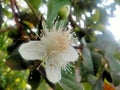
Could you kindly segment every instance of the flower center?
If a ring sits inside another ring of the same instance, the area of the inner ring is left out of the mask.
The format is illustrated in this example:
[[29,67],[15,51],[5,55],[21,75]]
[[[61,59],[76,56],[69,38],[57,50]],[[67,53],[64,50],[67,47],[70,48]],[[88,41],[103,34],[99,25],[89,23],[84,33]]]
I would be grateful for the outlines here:
[[66,31],[55,31],[48,33],[48,34],[45,38],[48,40],[44,40],[47,42],[47,46],[46,46],[48,54],[47,52],[48,56],[49,55],[57,53],[62,51],[66,49],[70,44],[69,37],[69,33]]

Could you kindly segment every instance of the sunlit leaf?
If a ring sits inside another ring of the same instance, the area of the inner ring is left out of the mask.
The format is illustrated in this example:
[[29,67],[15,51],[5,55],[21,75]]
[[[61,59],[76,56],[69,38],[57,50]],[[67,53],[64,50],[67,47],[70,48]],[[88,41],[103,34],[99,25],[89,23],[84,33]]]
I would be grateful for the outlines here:
[[34,9],[38,10],[38,8],[39,8],[42,1],[40,0],[28,0],[30,4],[31,4]]
[[86,82],[82,83],[82,84],[84,88],[84,90],[92,90],[92,86],[89,82]]
[[4,15],[5,15],[9,18],[13,17],[12,16],[12,13],[8,11],[8,7],[4,7],[3,10]]
[[98,22],[100,17],[100,13],[98,9],[96,9],[95,12],[92,17],[93,21],[97,23]]

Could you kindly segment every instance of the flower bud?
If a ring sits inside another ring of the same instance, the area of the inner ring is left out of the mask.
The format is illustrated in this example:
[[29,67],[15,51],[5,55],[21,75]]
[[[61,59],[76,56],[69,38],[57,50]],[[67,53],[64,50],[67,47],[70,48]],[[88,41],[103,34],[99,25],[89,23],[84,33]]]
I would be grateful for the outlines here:
[[67,19],[69,15],[70,11],[70,6],[69,5],[65,5],[61,7],[58,13],[58,15],[59,15],[61,19]]

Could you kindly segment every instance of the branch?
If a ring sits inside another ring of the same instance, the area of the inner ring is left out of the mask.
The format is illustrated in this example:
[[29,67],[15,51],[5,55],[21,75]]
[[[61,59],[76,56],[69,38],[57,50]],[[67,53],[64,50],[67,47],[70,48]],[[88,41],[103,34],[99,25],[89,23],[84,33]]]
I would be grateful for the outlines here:
[[15,0],[10,0],[10,4],[13,14],[13,16],[15,20],[16,24],[18,28],[21,26],[19,22],[17,15],[16,17],[15,7],[13,7],[17,5],[16,4]]
[[72,15],[71,13],[69,16],[69,21],[71,22],[71,26],[75,29],[76,28],[78,28],[78,31],[75,31],[76,34],[79,38],[79,40],[86,35],[86,31],[83,29],[78,25],[77,24],[74,20],[73,21]]
[[80,28],[77,24],[73,19],[71,13],[69,16],[69,21],[70,21],[73,28],[77,27]]

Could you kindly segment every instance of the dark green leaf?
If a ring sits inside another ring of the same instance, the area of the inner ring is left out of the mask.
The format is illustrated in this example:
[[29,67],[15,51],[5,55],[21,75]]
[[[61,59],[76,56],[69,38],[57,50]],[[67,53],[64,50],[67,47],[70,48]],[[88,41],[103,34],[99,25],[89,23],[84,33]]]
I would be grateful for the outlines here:
[[59,85],[61,84],[56,84],[56,90],[65,90]]
[[64,90],[83,90],[83,89],[80,84],[80,83],[77,82],[75,76],[71,74],[66,74],[65,72],[63,73],[62,74],[62,78],[60,82],[60,84],[63,89]]
[[93,90],[103,90],[103,81],[101,77],[99,80],[100,81],[97,81],[95,86]]
[[97,78],[98,77],[93,76],[95,75],[89,74],[87,77],[87,81],[88,81],[93,85],[95,85]]
[[111,83],[112,81],[112,79],[110,71],[111,70],[107,71],[109,70],[105,70],[103,73],[103,80],[106,79],[107,81]]
[[92,90],[103,90],[103,82],[102,77],[100,78],[99,79],[91,74],[89,74],[87,79],[89,83],[90,82],[92,85]]
[[102,64],[102,55],[98,54],[100,53],[95,52],[91,52],[92,59],[94,67],[94,69],[95,75],[97,73]]
[[[114,54],[116,50],[115,46],[111,47],[108,47],[106,51],[105,56],[109,64],[111,72],[114,85],[119,85],[120,83],[120,61],[114,57]],[[118,50],[118,49],[117,48],[117,50]]]
[[13,52],[8,58],[5,63],[7,63],[5,64],[11,68],[11,69],[18,70],[23,70],[28,68],[26,63],[23,59],[18,52],[17,48],[16,50],[13,51]]
[[17,28],[13,27],[13,29],[11,26],[9,33],[8,32],[8,37],[15,39],[19,38],[20,37],[20,33],[19,33]]
[[89,72],[93,72],[94,71],[93,66],[93,64],[91,54],[88,48],[86,47],[84,47],[82,53],[83,58],[83,62],[82,62],[84,66],[88,69]]
[[32,86],[32,90],[36,90],[39,85],[41,80],[41,76],[38,70],[34,69],[35,70],[31,70],[28,78],[28,83]]

